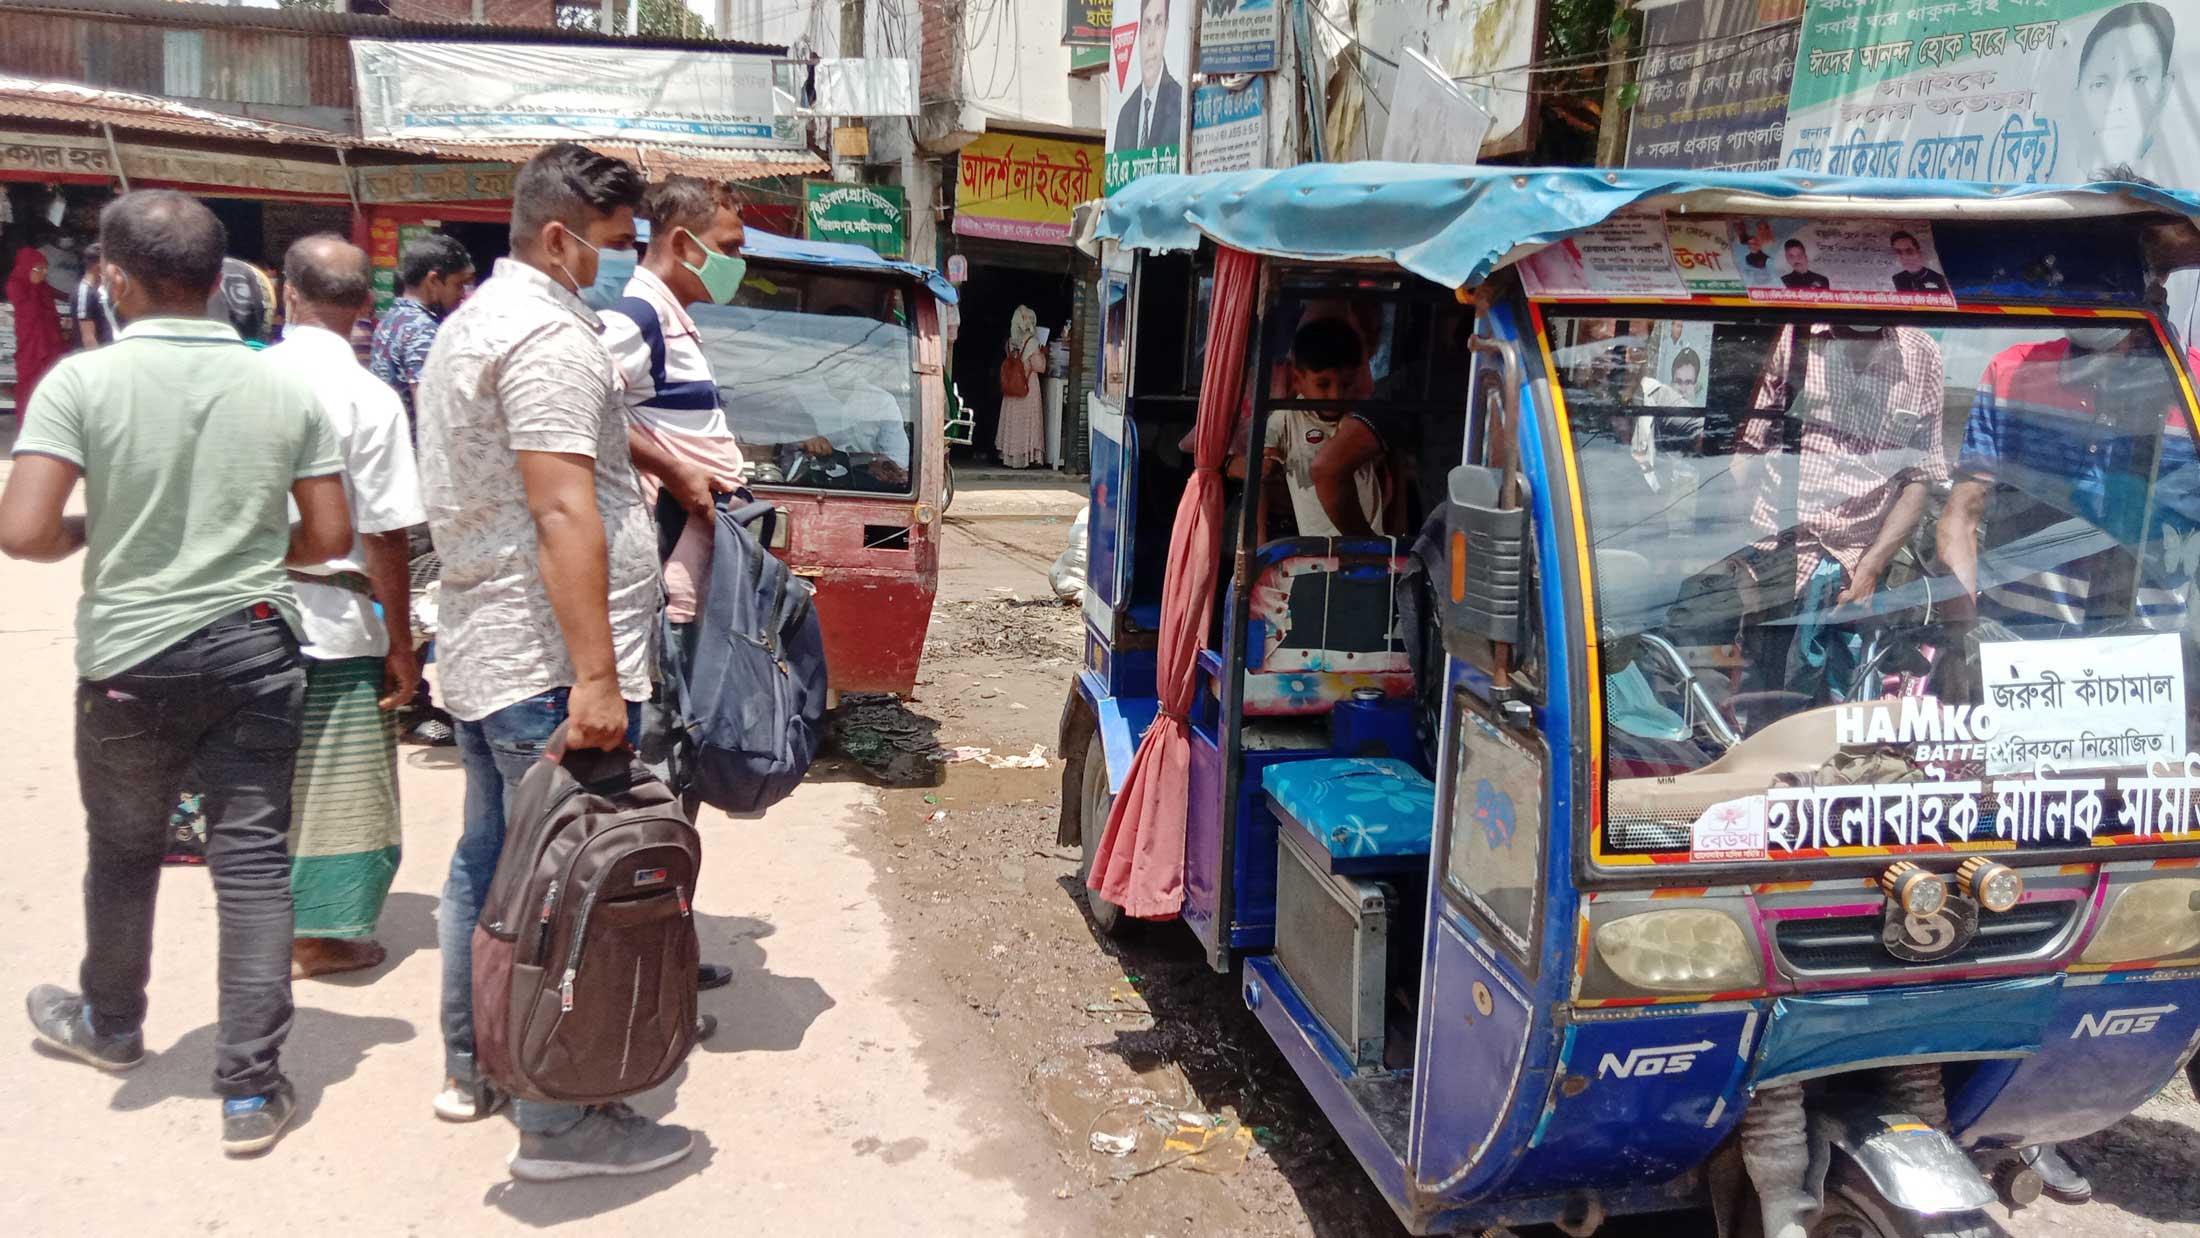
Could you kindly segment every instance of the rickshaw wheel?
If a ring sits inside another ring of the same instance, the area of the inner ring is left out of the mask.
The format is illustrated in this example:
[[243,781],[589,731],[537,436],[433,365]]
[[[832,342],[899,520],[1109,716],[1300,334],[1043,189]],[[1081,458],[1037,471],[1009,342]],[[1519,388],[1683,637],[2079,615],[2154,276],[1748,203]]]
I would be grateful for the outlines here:
[[1981,1211],[1921,1216],[1893,1206],[1883,1198],[1864,1175],[1852,1169],[1841,1173],[1837,1181],[1828,1184],[1825,1205],[1809,1228],[1809,1238],[2006,1238],[2007,1232]]
[[1123,915],[1120,907],[1106,900],[1086,886],[1105,831],[1114,798],[1110,788],[1103,740],[1096,727],[1088,740],[1082,772],[1082,784],[1079,803],[1081,854],[1079,879],[1093,923],[1103,935],[1113,938],[1123,936],[1132,931],[1137,921]]

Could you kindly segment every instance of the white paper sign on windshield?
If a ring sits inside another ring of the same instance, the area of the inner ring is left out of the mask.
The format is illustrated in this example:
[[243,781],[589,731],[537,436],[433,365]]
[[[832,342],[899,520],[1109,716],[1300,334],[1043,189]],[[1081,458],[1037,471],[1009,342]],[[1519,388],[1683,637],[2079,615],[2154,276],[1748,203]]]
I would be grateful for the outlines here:
[[2044,764],[2056,770],[2146,767],[2152,762],[2181,760],[2187,750],[2184,667],[2179,635],[2161,633],[2046,641],[1982,643],[1983,708],[1993,713],[1993,736],[1986,753],[1989,775],[2032,773]]

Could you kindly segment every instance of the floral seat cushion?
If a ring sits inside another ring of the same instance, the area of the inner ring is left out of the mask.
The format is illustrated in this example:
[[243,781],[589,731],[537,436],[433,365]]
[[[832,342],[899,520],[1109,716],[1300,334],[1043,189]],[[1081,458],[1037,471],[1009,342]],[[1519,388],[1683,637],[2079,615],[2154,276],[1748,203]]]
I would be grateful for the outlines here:
[[1270,765],[1262,770],[1263,789],[1280,812],[1293,821],[1337,859],[1354,859],[1427,855],[1431,844],[1435,797],[1432,783],[1406,762],[1384,758],[1325,758]]

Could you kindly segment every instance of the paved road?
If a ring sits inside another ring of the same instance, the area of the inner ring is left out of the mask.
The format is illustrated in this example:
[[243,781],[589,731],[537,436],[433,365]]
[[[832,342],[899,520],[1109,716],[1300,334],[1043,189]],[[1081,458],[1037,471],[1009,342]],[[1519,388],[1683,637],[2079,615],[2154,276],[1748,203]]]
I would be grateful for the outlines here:
[[[757,1234],[1046,1234],[1079,1232],[1070,1208],[1052,1195],[1060,1173],[1039,1118],[1015,1103],[1020,1088],[995,1058],[967,1053],[974,1017],[905,960],[850,838],[874,819],[873,792],[848,783],[811,784],[759,821],[706,824],[707,858],[696,903],[705,956],[736,968],[734,989],[703,998],[724,1026],[671,1087],[641,1099],[640,1108],[702,1128],[708,1143],[684,1166],[642,1179],[539,1187],[509,1183],[503,1166],[514,1137],[504,1120],[457,1128],[433,1120],[428,1103],[440,1080],[434,898],[456,832],[463,779],[445,750],[403,749],[406,855],[383,926],[392,962],[364,977],[298,985],[298,1017],[285,1060],[304,1101],[302,1124],[266,1159],[228,1163],[217,1151],[217,1106],[208,1090],[214,1013],[214,905],[204,872],[172,871],[164,878],[147,1040],[152,1057],[130,1074],[109,1077],[35,1051],[25,1023],[0,1040],[0,1080],[10,1120],[0,1126],[0,1198],[10,1202],[9,1231],[26,1234],[168,1234],[282,1227],[310,1234],[493,1233],[590,1223],[603,1233],[684,1233],[707,1218],[713,1232]],[[0,994],[7,1002],[42,980],[72,984],[80,946],[81,823],[70,744],[71,616],[78,565],[0,564],[0,663],[11,667],[0,734],[16,796],[0,893]]]

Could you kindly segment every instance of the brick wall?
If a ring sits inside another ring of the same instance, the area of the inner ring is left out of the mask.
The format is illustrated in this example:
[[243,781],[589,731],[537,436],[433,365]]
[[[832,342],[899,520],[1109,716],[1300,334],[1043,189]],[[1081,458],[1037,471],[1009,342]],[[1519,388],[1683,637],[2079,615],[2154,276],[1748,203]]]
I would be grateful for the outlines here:
[[921,0],[922,36],[919,57],[919,99],[926,103],[947,101],[960,95],[957,86],[960,58],[957,50],[961,36],[964,5],[962,0]]
[[[554,0],[483,0],[483,20],[490,24],[504,26],[547,26],[553,24],[555,7]],[[389,15],[408,20],[447,22],[470,22],[474,20],[474,0],[389,0]]]

